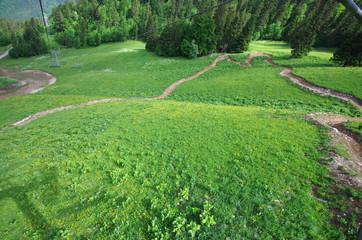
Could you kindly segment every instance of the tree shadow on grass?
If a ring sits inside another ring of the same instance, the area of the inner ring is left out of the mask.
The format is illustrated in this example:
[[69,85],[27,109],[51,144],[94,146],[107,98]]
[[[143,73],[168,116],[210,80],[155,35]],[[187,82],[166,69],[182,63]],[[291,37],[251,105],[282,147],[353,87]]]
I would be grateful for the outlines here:
[[[41,185],[57,182],[56,173],[53,169],[40,178],[36,178],[26,181],[30,183],[23,185],[11,183],[10,179],[2,179],[2,189],[5,189],[0,192],[0,201],[6,199],[10,199],[15,202],[18,208],[23,214],[30,222],[35,232],[41,235],[43,239],[51,239],[56,236],[60,229],[57,228],[51,225],[41,212],[37,208],[31,200],[30,201],[29,194],[30,192],[37,189]],[[59,190],[55,189],[56,193]]]
[[[293,58],[289,56],[274,56],[272,60],[275,63],[296,69],[301,68],[309,68],[328,67],[338,67],[332,62],[330,62],[324,61],[324,63],[319,61],[321,60],[317,57],[311,56],[307,57],[310,59],[306,59],[306,57],[298,58]],[[314,61],[312,60],[315,59]]]

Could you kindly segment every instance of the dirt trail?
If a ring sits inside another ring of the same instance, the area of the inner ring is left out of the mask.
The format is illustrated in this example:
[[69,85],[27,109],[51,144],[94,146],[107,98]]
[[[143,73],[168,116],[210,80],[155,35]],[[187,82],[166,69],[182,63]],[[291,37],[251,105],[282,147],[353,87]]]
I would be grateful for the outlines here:
[[285,77],[286,77],[295,84],[296,84],[315,93],[319,94],[323,96],[331,96],[340,99],[344,101],[350,102],[354,105],[362,112],[362,100],[355,97],[355,96],[330,89],[322,87],[321,87],[310,82],[303,78],[292,73],[293,69],[292,68],[277,64],[273,63],[271,55],[263,54],[263,56],[267,56],[266,62],[272,65],[277,67],[284,68],[284,70],[280,72],[280,76]]
[[[332,138],[332,146],[343,144],[348,151],[352,160],[348,160],[332,150],[325,159],[335,159],[330,166],[331,170],[330,176],[336,179],[341,186],[349,187],[352,186],[356,189],[362,191],[362,143],[361,139],[343,126],[343,123],[349,121],[362,121],[362,118],[353,118],[342,116],[329,115],[325,113],[312,113],[305,116],[306,120],[311,120],[325,126],[329,127]],[[237,62],[227,55],[223,55],[216,58],[212,64],[201,71],[190,77],[179,80],[168,87],[160,96],[149,98],[114,98],[92,101],[75,105],[61,107],[37,113],[11,125],[14,126],[23,126],[41,117],[60,111],[87,106],[99,103],[128,100],[156,100],[165,98],[171,94],[180,84],[194,79],[215,67],[219,61],[226,60],[243,67],[251,67],[253,59],[260,56],[266,57],[266,62],[272,65],[283,69],[279,75],[288,79],[292,82],[315,93],[325,96],[331,96],[344,101],[348,101],[354,104],[362,113],[362,101],[354,96],[329,89],[318,86],[292,73],[292,68],[276,64],[272,60],[272,55],[257,53],[253,53],[246,59],[244,64]],[[45,74],[49,85],[53,80],[55,83],[55,78],[50,74],[38,71],[32,71],[33,74]],[[44,85],[35,86],[36,83],[28,80],[29,85],[34,84],[30,89],[41,89]],[[347,173],[352,170],[359,175],[354,177]],[[25,86],[22,91],[26,94]],[[338,216],[338,212],[333,215]],[[31,71],[22,71],[28,73]],[[26,84],[27,79],[24,79]]]
[[[93,101],[79,104],[62,107],[57,108],[37,113],[26,118],[11,125],[14,126],[24,126],[32,121],[44,116],[57,112],[69,109],[77,108],[91,105],[99,103],[109,102],[116,101],[133,100],[137,101],[146,100],[157,100],[165,98],[171,94],[178,86],[184,82],[192,80],[196,78],[215,67],[219,61],[226,59],[230,59],[230,57],[226,55],[223,55],[216,58],[211,65],[202,70],[194,75],[190,77],[179,80],[171,85],[160,95],[156,97],[148,98],[114,98],[98,100]],[[254,58],[253,56],[249,56],[249,58]]]
[[[211,65],[202,70],[194,75],[177,81],[167,88],[160,96],[149,98],[114,98],[98,100],[80,104],[62,107],[57,108],[37,113],[22,120],[18,122],[13,124],[12,126],[23,126],[38,118],[57,112],[69,109],[92,105],[94,104],[113,101],[134,100],[157,100],[165,98],[171,94],[178,86],[184,82],[192,80],[196,78],[215,67],[219,61],[226,60],[233,63],[243,67],[251,67],[254,58],[262,56],[267,58],[266,62],[270,64],[285,69],[280,72],[280,76],[286,77],[294,83],[295,83],[314,92],[318,93],[324,96],[332,96],[340,99],[344,101],[351,101],[355,105],[362,111],[362,106],[361,101],[353,96],[317,86],[296,75],[292,73],[292,68],[276,64],[272,62],[272,56],[267,54],[257,53],[251,53],[247,59],[246,59],[244,64],[241,63],[234,60],[228,55],[223,55],[216,58]],[[52,76],[51,74],[39,71],[33,71],[34,73],[41,74],[46,74],[46,76]],[[34,92],[34,88],[32,88],[31,92]],[[22,71],[25,72],[31,72],[29,71]]]
[[37,70],[29,70],[21,71],[17,68],[9,69],[2,67],[0,70],[0,77],[4,77],[12,79],[20,80],[19,82],[2,88],[0,88],[0,100],[12,97],[29,94],[38,92],[50,85],[56,83],[56,77],[49,73],[43,71]]
[[10,48],[0,55],[0,59],[3,59],[7,57],[9,53],[9,52],[12,48],[13,47]]

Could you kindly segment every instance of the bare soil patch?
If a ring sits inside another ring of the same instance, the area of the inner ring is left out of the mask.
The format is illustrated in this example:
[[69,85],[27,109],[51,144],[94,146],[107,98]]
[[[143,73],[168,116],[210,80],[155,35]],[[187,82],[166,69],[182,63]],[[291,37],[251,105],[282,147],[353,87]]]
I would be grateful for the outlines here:
[[[0,70],[0,77],[3,77],[20,80],[18,83],[8,86],[0,88],[0,100],[12,97],[29,94],[38,92],[50,85],[56,83],[56,77],[49,73],[43,71],[37,70],[28,70],[20,71],[19,68],[13,68],[11,69],[3,67]],[[14,91],[13,90],[20,86],[24,86]]]

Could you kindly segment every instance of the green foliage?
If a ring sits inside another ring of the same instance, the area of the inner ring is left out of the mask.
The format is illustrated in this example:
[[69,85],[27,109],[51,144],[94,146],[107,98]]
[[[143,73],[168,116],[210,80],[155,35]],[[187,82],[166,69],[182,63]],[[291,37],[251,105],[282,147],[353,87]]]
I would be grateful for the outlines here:
[[18,35],[22,34],[22,33],[24,30],[24,23],[23,21],[4,19],[5,18],[0,18],[0,47],[3,46],[7,46],[11,44],[12,38],[13,38]]
[[331,59],[333,61],[340,65],[345,66],[362,66],[362,30],[357,37],[351,39],[344,42],[342,46],[336,51]]
[[1,77],[0,78],[0,88],[3,87],[13,84],[18,82],[18,80],[12,79]]
[[41,38],[41,28],[36,20],[32,19],[29,21],[25,22],[25,26],[24,33],[22,36],[17,37],[13,40],[12,45],[13,49],[9,53],[10,56],[14,58],[23,57],[28,57],[43,54],[47,52],[47,47],[44,39]]
[[311,31],[309,27],[302,26],[302,27],[295,30],[290,38],[289,42],[291,47],[292,48],[291,53],[293,57],[297,57],[307,56],[310,52],[315,41],[316,35],[317,37],[316,32]]
[[195,59],[199,53],[198,48],[198,47],[195,42],[195,40],[192,40],[191,42],[185,39],[184,39],[182,43],[181,44],[181,49],[182,55],[188,57],[192,59]]
[[215,47],[216,40],[215,31],[215,26],[214,21],[211,14],[203,14],[198,16],[194,19],[194,20],[192,24],[190,35],[190,39],[195,40],[196,44],[198,48],[199,55],[203,56],[212,53],[216,50]]
[[99,46],[101,43],[101,34],[96,31],[92,31],[94,32],[90,32],[87,37],[87,45],[90,46]]
[[186,25],[182,23],[178,23],[165,28],[165,29],[157,40],[157,44],[155,50],[156,54],[163,56],[170,57],[181,56],[181,44],[183,40],[185,31],[187,26]]

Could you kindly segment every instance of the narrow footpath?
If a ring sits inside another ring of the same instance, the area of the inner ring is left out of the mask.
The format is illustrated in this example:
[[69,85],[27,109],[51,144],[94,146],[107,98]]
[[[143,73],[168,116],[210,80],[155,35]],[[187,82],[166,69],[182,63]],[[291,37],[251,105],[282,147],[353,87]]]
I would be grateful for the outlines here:
[[[193,80],[217,66],[218,62],[225,60],[243,67],[252,67],[252,62],[255,57],[265,57],[267,63],[276,67],[283,68],[279,74],[280,76],[305,89],[307,89],[323,96],[329,96],[352,103],[362,112],[362,101],[354,96],[348,94],[325,88],[316,85],[299,76],[292,73],[292,68],[277,64],[272,61],[273,55],[258,53],[251,53],[245,61],[245,63],[241,63],[234,60],[228,55],[222,55],[216,58],[210,66],[187,78],[180,79],[171,85],[159,96],[148,98],[111,98],[92,101],[75,105],[65,106],[40,112],[12,124],[13,128],[23,126],[41,117],[60,111],[88,106],[100,103],[130,100],[138,101],[159,100],[168,97],[182,83]],[[362,118],[353,118],[342,116],[331,115],[324,113],[310,113],[305,116],[306,120],[312,120],[320,125],[327,126],[330,130],[330,134],[334,139],[332,144],[338,145],[341,144],[345,145],[354,161],[350,161],[335,156],[339,161],[335,162],[336,169],[342,166],[348,170],[354,170],[361,178],[355,179],[353,185],[359,186],[362,191],[362,143],[358,136],[357,136],[343,126],[343,123],[350,121],[362,121]],[[12,71],[0,68],[0,76],[12,77],[18,80],[21,75],[24,79],[17,84],[25,84],[26,86],[7,94],[0,95],[0,99],[36,92],[51,84],[55,83],[56,77],[48,73],[36,70],[30,71],[22,71],[20,75],[16,70]],[[37,75],[37,79],[41,76],[42,80],[33,80],[27,74]]]

